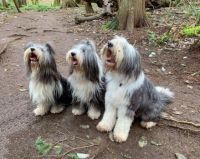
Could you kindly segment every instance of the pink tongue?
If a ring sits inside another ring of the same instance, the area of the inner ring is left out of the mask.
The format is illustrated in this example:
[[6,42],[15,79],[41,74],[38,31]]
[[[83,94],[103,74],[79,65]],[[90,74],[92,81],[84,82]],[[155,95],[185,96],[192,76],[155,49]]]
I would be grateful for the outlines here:
[[73,61],[73,65],[77,65],[79,63],[77,61]]

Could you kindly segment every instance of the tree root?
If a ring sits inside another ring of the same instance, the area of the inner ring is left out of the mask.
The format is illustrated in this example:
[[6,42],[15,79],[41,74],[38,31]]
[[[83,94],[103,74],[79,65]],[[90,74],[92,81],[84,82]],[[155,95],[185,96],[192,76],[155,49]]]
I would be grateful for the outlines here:
[[83,17],[75,17],[75,24],[79,24],[85,22],[86,21],[90,21],[94,20],[99,19],[102,17],[106,16],[106,14],[104,13],[100,13],[102,14],[93,15],[95,16]]
[[4,54],[6,51],[9,44],[10,43],[16,40],[18,40],[22,38],[23,37],[18,37],[16,38],[11,40],[7,42],[5,42],[5,45],[4,43],[1,49],[0,47],[0,55]]

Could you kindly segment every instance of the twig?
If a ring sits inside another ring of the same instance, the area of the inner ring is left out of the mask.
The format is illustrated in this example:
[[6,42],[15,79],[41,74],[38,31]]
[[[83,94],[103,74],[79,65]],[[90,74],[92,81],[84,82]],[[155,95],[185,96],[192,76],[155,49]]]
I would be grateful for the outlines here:
[[4,45],[0,51],[0,55],[6,52],[7,46],[8,48],[8,43],[4,44]]
[[96,45],[98,46],[102,45],[101,44],[105,39],[106,38],[102,38],[98,44]]
[[65,33],[67,32],[56,30],[46,29],[42,31],[45,32],[56,32],[61,33]]
[[192,121],[186,121],[178,120],[171,116],[167,117],[165,116],[161,116],[161,118],[169,121],[172,121],[183,124],[191,125],[195,127],[200,127],[200,124],[191,122]]
[[98,146],[98,144],[92,144],[90,145],[89,145],[78,147],[73,148],[67,151],[63,154],[62,155],[61,159],[69,153],[76,150],[81,149],[83,149],[91,147]]
[[195,133],[199,133],[200,131],[200,130],[196,130],[188,128],[186,128],[175,125],[161,124],[157,124],[160,126],[166,126],[166,125],[170,127],[177,128],[181,130],[190,131]]

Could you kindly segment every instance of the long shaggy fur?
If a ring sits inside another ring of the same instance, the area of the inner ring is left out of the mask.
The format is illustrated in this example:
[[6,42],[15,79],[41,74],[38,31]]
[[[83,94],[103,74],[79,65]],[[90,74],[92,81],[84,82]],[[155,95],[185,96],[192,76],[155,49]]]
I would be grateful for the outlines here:
[[24,54],[24,60],[27,70],[27,75],[29,79],[29,93],[33,103],[37,105],[37,107],[34,111],[34,112],[36,116],[46,114],[50,109],[51,113],[57,113],[61,112],[64,108],[64,106],[66,106],[70,104],[72,100],[72,95],[69,82],[63,77],[61,75],[57,70],[56,63],[54,57],[55,52],[54,51],[52,47],[48,44],[43,45],[41,44],[29,43],[26,48]]
[[120,142],[126,141],[129,133],[130,127],[135,117],[140,117],[142,121],[141,120],[141,125],[146,128],[149,128],[155,125],[157,120],[167,104],[171,102],[173,97],[173,93],[167,88],[159,87],[155,87],[152,83],[144,74],[141,67],[140,56],[138,52],[125,38],[117,36],[106,44],[101,51],[103,62],[107,71],[106,76],[107,81],[108,79],[107,87],[107,91],[105,97],[105,110],[102,121],[96,126],[99,131],[111,131],[114,127],[113,134],[115,141]]
[[96,119],[99,118],[100,114],[100,109],[103,105],[104,107],[105,84],[105,78],[103,72],[103,67],[99,57],[96,51],[95,45],[92,41],[88,40],[84,40],[79,43],[78,44],[73,46],[71,50],[70,49],[66,55],[67,64],[68,63],[71,67],[71,73],[68,79],[72,87],[74,103],[78,104],[77,105],[73,107],[72,112],[74,115],[80,115],[84,113],[88,110],[87,112],[88,116],[92,119]]

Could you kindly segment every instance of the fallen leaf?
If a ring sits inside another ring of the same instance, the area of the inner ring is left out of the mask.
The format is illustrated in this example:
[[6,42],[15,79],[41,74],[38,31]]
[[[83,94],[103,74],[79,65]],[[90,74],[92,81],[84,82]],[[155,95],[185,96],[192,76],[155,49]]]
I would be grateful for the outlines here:
[[139,147],[143,148],[144,147],[146,146],[148,142],[147,141],[145,137],[143,136],[139,139],[138,143]]
[[22,92],[27,91],[27,89],[21,88],[18,90]]
[[186,86],[190,89],[193,89],[193,86],[189,85]]
[[157,146],[161,146],[163,144],[153,141],[153,139],[150,143],[153,145]]
[[179,159],[187,159],[184,155],[179,153],[175,153],[176,158]]
[[84,159],[89,158],[90,155],[88,154],[81,153],[77,153],[77,157],[81,159]]

